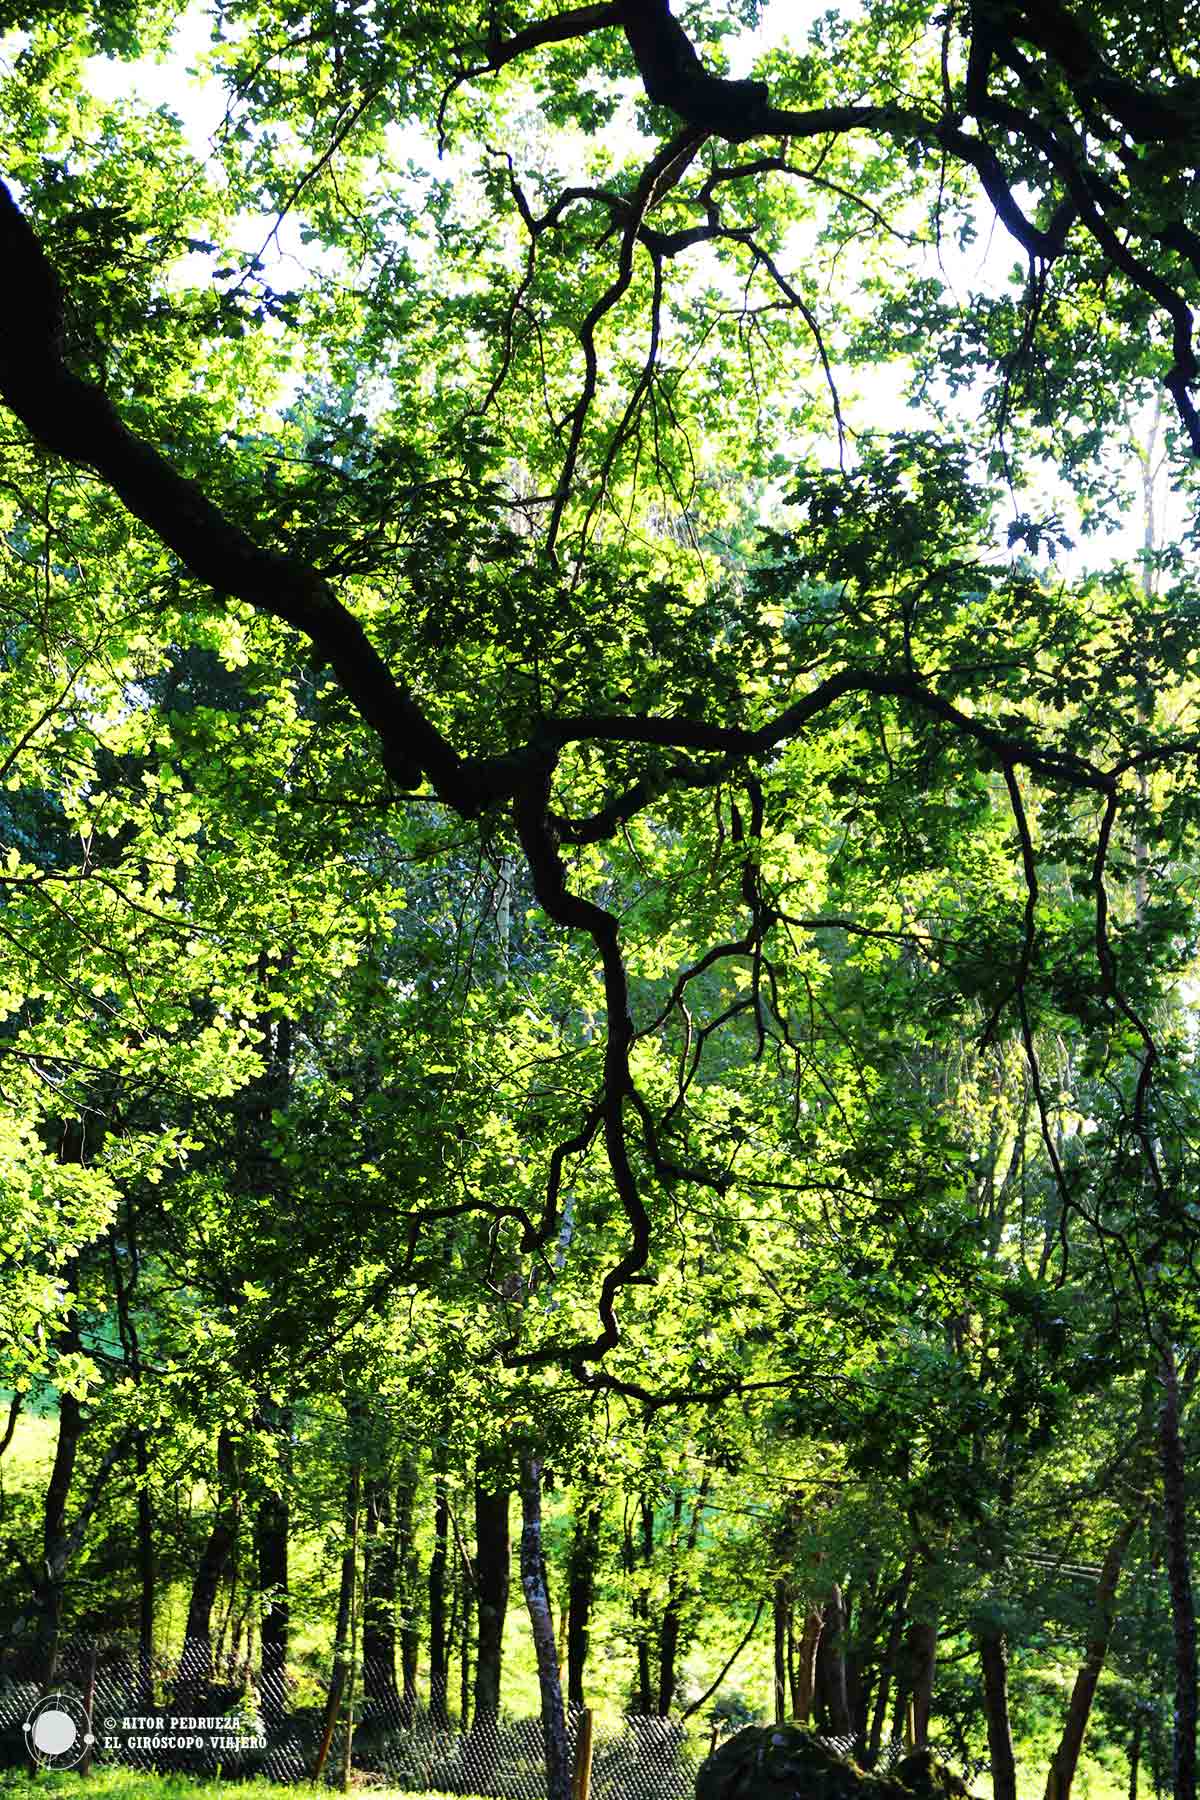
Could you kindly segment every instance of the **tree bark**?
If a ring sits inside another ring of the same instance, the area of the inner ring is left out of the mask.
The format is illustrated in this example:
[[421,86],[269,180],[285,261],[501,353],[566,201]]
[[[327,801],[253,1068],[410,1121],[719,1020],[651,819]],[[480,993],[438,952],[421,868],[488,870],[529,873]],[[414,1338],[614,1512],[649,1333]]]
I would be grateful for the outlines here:
[[776,1582],[773,1597],[773,1675],[774,1720],[777,1725],[786,1722],[788,1706],[787,1630],[788,1620],[788,1597],[785,1583],[781,1580]]
[[282,1724],[287,1700],[286,1672],[289,1632],[288,1536],[289,1528],[288,1502],[284,1493],[267,1491],[261,1496],[255,1518],[255,1547],[259,1593],[268,1599],[260,1621],[261,1692],[264,1723],[268,1731],[278,1731]]
[[585,1705],[584,1677],[590,1641],[590,1620],[594,1600],[596,1567],[599,1553],[602,1510],[599,1501],[589,1497],[575,1517],[569,1561],[567,1654],[568,1705],[581,1708]]
[[845,1645],[846,1615],[840,1586],[834,1583],[824,1607],[824,1628],[817,1643],[816,1681],[828,1723],[829,1732],[835,1736],[850,1736],[853,1729],[846,1682]]
[[509,1524],[509,1492],[491,1493],[484,1477],[478,1477],[475,1485],[477,1634],[474,1711],[476,1722],[499,1720],[501,1704],[503,1637],[509,1594],[511,1551]]
[[1188,1540],[1185,1465],[1182,1441],[1178,1374],[1173,1349],[1168,1345],[1161,1350],[1160,1368],[1163,1391],[1158,1432],[1163,1498],[1165,1556],[1172,1615],[1175,1702],[1173,1752],[1173,1800],[1196,1800],[1197,1658],[1196,1621]]
[[[48,1688],[55,1679],[62,1617],[65,1576],[69,1558],[66,1515],[82,1428],[82,1408],[77,1396],[63,1391],[59,1398],[58,1425],[54,1459],[43,1505],[43,1558],[33,1599],[37,1625],[37,1661],[40,1681]],[[77,1325],[70,1322],[61,1342],[79,1346]],[[68,1282],[78,1280],[77,1267],[74,1275],[68,1275]],[[73,1311],[69,1321],[77,1320]]]
[[1015,1760],[1008,1703],[1007,1678],[1007,1645],[1003,1632],[989,1627],[980,1635],[980,1651],[994,1800],[1016,1800]]
[[[107,1480],[134,1438],[130,1430],[108,1447],[91,1479],[85,1497],[73,1521],[68,1526],[67,1515],[74,1479],[78,1451],[84,1428],[81,1401],[70,1392],[59,1393],[59,1417],[54,1459],[43,1503],[42,1560],[31,1584],[31,1609],[38,1677],[46,1687],[53,1684],[57,1670],[66,1574],[97,1507]],[[78,1310],[72,1304],[58,1339],[59,1348],[71,1354],[82,1350]],[[68,1291],[78,1293],[79,1262],[76,1258],[65,1271]],[[71,1143],[80,1142],[71,1159],[82,1160],[81,1135],[72,1132]]]
[[914,1733],[914,1746],[919,1749],[925,1747],[929,1740],[937,1650],[937,1624],[934,1618],[914,1620],[909,1627],[907,1638],[908,1661],[911,1672]]
[[418,1604],[419,1566],[414,1520],[418,1483],[417,1467],[410,1463],[405,1466],[399,1485],[395,1513],[395,1556],[399,1588],[399,1631],[402,1699],[401,1722],[405,1727],[411,1725],[415,1717],[418,1701],[417,1687],[420,1635]]
[[571,1774],[564,1708],[558,1665],[553,1617],[543,1552],[541,1508],[541,1462],[535,1453],[526,1451],[521,1460],[522,1529],[520,1551],[521,1580],[536,1653],[547,1769],[546,1800],[570,1800]]
[[1135,1515],[1124,1522],[1112,1540],[1104,1558],[1095,1596],[1092,1624],[1085,1650],[1084,1660],[1075,1680],[1059,1744],[1052,1758],[1045,1793],[1045,1800],[1069,1800],[1070,1794],[1095,1693],[1107,1654],[1114,1618],[1116,1592],[1126,1551],[1140,1521]]
[[[646,1594],[638,1582],[638,1558],[635,1550],[632,1523],[626,1513],[623,1536],[623,1560],[631,1585],[630,1607],[635,1641],[637,1684],[631,1703],[633,1714],[640,1716],[649,1715],[652,1707],[649,1635],[649,1615]],[[637,1502],[641,1526],[642,1548],[641,1561],[648,1581],[653,1552],[653,1510],[643,1496],[639,1496]]]
[[344,1546],[342,1555],[333,1660],[322,1725],[322,1733],[313,1775],[313,1781],[320,1781],[328,1754],[350,1671],[350,1644],[357,1558],[357,1530],[360,1507],[361,1481],[360,1465],[356,1462],[352,1468],[347,1491]]
[[868,1766],[873,1766],[880,1752],[889,1694],[896,1672],[902,1643],[911,1575],[911,1563],[904,1568],[894,1603],[887,1641],[881,1665],[866,1745]]
[[217,1439],[217,1490],[213,1522],[199,1559],[193,1579],[183,1645],[177,1675],[177,1686],[182,1696],[189,1696],[188,1703],[197,1705],[213,1678],[212,1614],[216,1596],[236,1542],[238,1522],[236,1461],[229,1432],[222,1426]]
[[793,1717],[798,1723],[807,1724],[811,1718],[815,1696],[816,1678],[816,1663],[820,1639],[824,1626],[824,1612],[821,1606],[810,1603],[807,1609],[803,1628],[798,1643],[795,1662],[795,1685],[793,1699]]
[[145,1432],[139,1429],[134,1440],[135,1462],[137,1477],[137,1536],[139,1585],[138,1626],[138,1704],[145,1712],[154,1708],[153,1642],[156,1588],[156,1562],[152,1498],[149,1489],[149,1455]]
[[670,1546],[670,1568],[667,1599],[662,1616],[659,1637],[659,1674],[656,1710],[661,1717],[668,1717],[674,1701],[678,1678],[678,1664],[683,1628],[684,1609],[690,1597],[690,1561],[697,1543],[700,1521],[710,1485],[710,1476],[705,1471],[693,1506],[685,1539],[680,1543],[680,1530],[683,1508],[683,1494],[677,1493],[673,1506]]
[[365,1483],[362,1661],[364,1698],[391,1722],[398,1720],[401,1703],[396,1681],[396,1565],[392,1523],[392,1501],[388,1479],[376,1474]]
[[430,1695],[430,1715],[435,1728],[448,1729],[448,1660],[446,1634],[446,1581],[449,1510],[444,1456],[441,1452],[435,1468],[435,1491],[434,1540],[429,1569]]
[[[149,1454],[145,1431],[138,1427],[133,1439],[136,1476],[137,1563],[139,1580],[137,1704],[142,1712],[152,1711],[154,1704],[153,1659],[156,1571],[153,1511],[149,1483]],[[115,1228],[109,1240],[119,1334],[125,1359],[135,1384],[141,1385],[140,1345],[131,1305],[131,1291],[138,1281],[139,1263],[134,1210],[131,1201],[127,1207],[127,1242],[130,1265],[130,1282],[125,1282]]]

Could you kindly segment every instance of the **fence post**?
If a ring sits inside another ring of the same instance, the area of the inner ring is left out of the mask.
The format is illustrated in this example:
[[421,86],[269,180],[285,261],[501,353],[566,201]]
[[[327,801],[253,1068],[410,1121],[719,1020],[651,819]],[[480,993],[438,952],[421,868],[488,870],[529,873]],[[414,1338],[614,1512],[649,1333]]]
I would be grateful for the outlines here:
[[94,1639],[89,1646],[84,1692],[84,1709],[86,1720],[86,1730],[92,1740],[85,1743],[85,1750],[80,1766],[80,1775],[89,1776],[91,1771],[95,1737],[93,1715],[95,1696],[97,1657],[97,1647]]
[[589,1800],[591,1777],[593,1745],[593,1714],[591,1708],[584,1708],[579,1715],[571,1793],[572,1800]]

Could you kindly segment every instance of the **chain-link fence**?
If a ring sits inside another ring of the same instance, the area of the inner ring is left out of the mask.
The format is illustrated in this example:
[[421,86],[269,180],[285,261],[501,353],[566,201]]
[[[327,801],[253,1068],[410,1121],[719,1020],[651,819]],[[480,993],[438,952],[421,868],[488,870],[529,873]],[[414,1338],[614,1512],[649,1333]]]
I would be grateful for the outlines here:
[[[141,1657],[124,1642],[70,1642],[60,1649],[52,1688],[64,1708],[89,1721],[94,1743],[84,1746],[82,1730],[57,1756],[65,1767],[84,1758],[149,1770],[232,1776],[259,1775],[283,1783],[312,1779],[317,1771],[339,1785],[347,1768],[347,1732],[354,1782],[402,1791],[479,1796],[491,1800],[542,1800],[545,1790],[545,1750],[540,1719],[476,1718],[465,1727],[399,1693],[394,1670],[370,1663],[358,1667],[340,1694],[317,1670],[290,1674],[272,1699],[249,1666],[228,1664],[214,1671],[207,1645],[171,1659]],[[630,1714],[614,1726],[597,1725],[592,1743],[592,1800],[692,1800],[699,1764],[734,1726]],[[48,1704],[46,1683],[37,1680],[21,1653],[11,1649],[0,1662],[0,1758],[12,1765],[28,1757],[39,1710]],[[885,1772],[905,1753],[902,1745],[887,1744],[875,1766]],[[853,1739],[825,1739],[838,1753],[853,1754]],[[572,1758],[579,1719],[572,1714],[567,1721]]]

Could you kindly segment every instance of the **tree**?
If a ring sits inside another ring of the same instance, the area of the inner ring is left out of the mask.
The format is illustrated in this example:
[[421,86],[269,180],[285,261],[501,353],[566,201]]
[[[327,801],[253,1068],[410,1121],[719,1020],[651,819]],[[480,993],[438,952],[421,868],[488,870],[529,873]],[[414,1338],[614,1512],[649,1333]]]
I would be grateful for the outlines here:
[[[210,67],[232,105],[210,168],[182,152],[179,120],[84,97],[86,55],[129,56],[166,38],[159,15],[30,10],[8,76],[0,392],[14,424],[4,546],[12,581],[10,730],[6,925],[14,934],[14,1230],[31,1217],[35,1243],[15,1259],[16,1379],[83,1356],[73,1249],[45,1229],[48,1194],[68,1197],[80,1241],[107,1230],[123,1186],[160,1175],[173,1143],[127,1110],[121,1162],[65,1176],[54,1130],[117,1083],[175,1084],[209,1141],[160,1253],[182,1255],[227,1375],[267,1358],[292,1399],[310,1365],[410,1284],[463,1311],[472,1353],[521,1379],[549,1371],[643,1409],[814,1391],[831,1368],[862,1402],[865,1320],[920,1319],[924,1354],[953,1376],[979,1561],[1015,1516],[1017,1476],[994,1447],[1020,1410],[1053,1430],[1062,1390],[1045,1297],[1077,1281],[1095,1345],[1136,1319],[1137,1368],[1098,1360],[1109,1379],[1160,1381],[1159,1464],[1175,1636],[1175,1794],[1194,1795],[1196,1658],[1184,1450],[1194,1304],[1190,1045],[1175,995],[1194,952],[1194,913],[1174,882],[1196,853],[1194,584],[1180,546],[1162,550],[1157,587],[1123,568],[1058,580],[1062,519],[1006,506],[988,470],[1017,492],[1050,463],[1085,520],[1118,511],[1125,477],[1108,443],[1156,382],[1171,396],[1178,479],[1197,448],[1195,94],[1182,7],[1142,20],[1095,5],[936,12],[882,1],[732,80],[721,62],[747,18],[717,0],[679,21],[662,0],[547,8],[263,11],[248,1],[219,16]],[[974,231],[984,196],[1028,264],[1019,284],[959,310],[925,253]],[[863,430],[844,377],[888,343],[926,411],[887,440]],[[983,1648],[998,1791],[1009,1792],[1003,1628],[1012,1597],[966,1584]],[[801,1242],[831,1195],[862,1237],[809,1307],[821,1259]],[[800,1246],[764,1275],[742,1254],[767,1204],[785,1205]],[[325,264],[291,288],[268,261],[272,235],[293,224]],[[1043,1228],[1033,1271],[1000,1163],[1032,1175]],[[941,1097],[935,1071],[975,1036],[1002,1067]],[[391,125],[446,146],[444,177],[406,173]],[[829,1580],[821,1656],[852,1640],[842,1580]],[[398,918],[401,857],[433,868],[416,920]],[[280,1588],[280,1520],[259,1512],[263,1584]],[[987,1191],[972,1172],[982,1095],[995,1103]],[[243,1107],[236,1155],[222,1155],[209,1106]],[[319,1331],[296,1299],[319,1271],[332,1297]],[[540,1501],[541,1445],[521,1477],[530,1533]],[[234,248],[247,212],[270,214],[258,255]],[[442,1469],[431,1652],[449,1524]],[[930,1454],[923,1479],[962,1481],[963,1459]],[[965,1292],[928,1298],[949,1249]],[[236,681],[205,695],[195,667],[214,657]],[[330,1171],[298,1167],[328,1119]],[[687,1608],[675,1569],[662,1614],[676,1634]],[[855,1444],[898,1434],[862,1406]],[[850,1361],[839,1371],[819,1342],[830,1319]],[[961,416],[963,396],[984,398],[985,441]],[[645,1286],[674,1301],[651,1331]],[[1022,1480],[1043,1446],[1018,1432]],[[677,1687],[664,1641],[658,1700]]]

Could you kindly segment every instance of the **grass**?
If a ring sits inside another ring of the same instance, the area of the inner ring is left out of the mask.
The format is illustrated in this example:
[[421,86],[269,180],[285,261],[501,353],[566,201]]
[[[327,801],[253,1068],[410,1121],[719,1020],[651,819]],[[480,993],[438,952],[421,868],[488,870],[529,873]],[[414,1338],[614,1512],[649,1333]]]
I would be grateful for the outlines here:
[[[331,1788],[303,1783],[289,1784],[286,1789],[265,1779],[219,1781],[109,1767],[96,1769],[86,1777],[75,1771],[41,1771],[35,1776],[24,1770],[0,1770],[0,1800],[46,1800],[47,1795],[61,1796],[61,1800],[267,1800],[285,1793],[297,1800],[330,1800]],[[404,1793],[403,1800],[463,1800],[462,1796],[444,1796],[433,1793]],[[369,1790],[373,1800],[379,1800],[398,1791],[372,1785]],[[355,1788],[361,1792],[364,1785],[356,1781]]]

